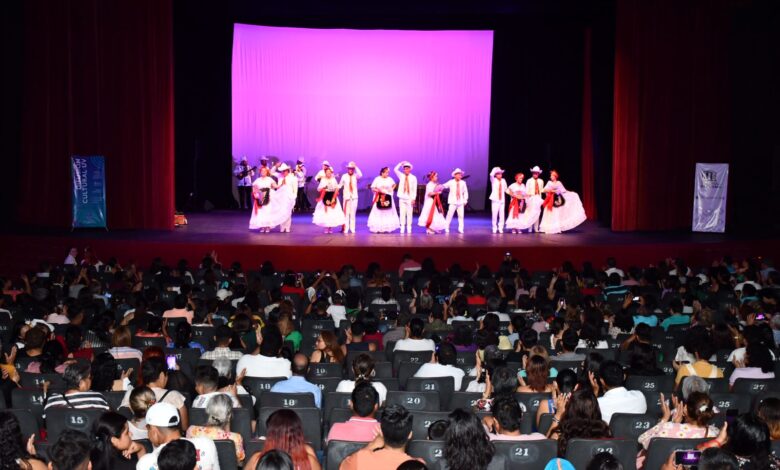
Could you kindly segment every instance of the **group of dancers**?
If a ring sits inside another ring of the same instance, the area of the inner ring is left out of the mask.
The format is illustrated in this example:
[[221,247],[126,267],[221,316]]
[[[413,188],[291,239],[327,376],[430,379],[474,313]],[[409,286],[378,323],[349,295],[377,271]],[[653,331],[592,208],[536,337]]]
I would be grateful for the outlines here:
[[[550,172],[550,180],[546,183],[541,179],[542,171],[537,165],[530,169],[531,177],[526,183],[524,173],[515,173],[513,184],[507,184],[502,167],[494,167],[490,173],[491,224],[493,233],[504,233],[505,229],[514,233],[530,232],[559,233],[572,229],[587,220],[579,195],[564,188],[555,170]],[[257,180],[250,180],[256,171],[243,160],[234,173],[247,193],[251,191],[251,214],[249,228],[265,234],[278,225],[281,232],[290,232],[292,212],[302,190],[301,177],[303,162],[300,158],[294,170],[284,163],[263,164],[259,167]],[[389,233],[399,229],[401,234],[412,233],[414,207],[416,203],[418,180],[412,173],[413,165],[407,161],[402,161],[393,168],[398,182],[391,177],[389,167],[384,167],[370,185],[373,198],[367,225],[371,233]],[[353,161],[348,163],[345,173],[337,179],[330,162],[324,161],[321,170],[313,177],[317,183],[318,196],[312,222],[328,233],[339,231],[345,234],[356,232],[355,217],[358,205],[358,182],[364,175]],[[464,233],[464,209],[468,203],[469,193],[463,170],[456,168],[448,181],[440,184],[438,172],[432,171],[427,174],[423,205],[417,222],[428,234],[449,233],[453,218],[457,216],[459,233]],[[446,190],[448,208],[446,213],[441,198]],[[506,195],[510,200],[507,214]]]

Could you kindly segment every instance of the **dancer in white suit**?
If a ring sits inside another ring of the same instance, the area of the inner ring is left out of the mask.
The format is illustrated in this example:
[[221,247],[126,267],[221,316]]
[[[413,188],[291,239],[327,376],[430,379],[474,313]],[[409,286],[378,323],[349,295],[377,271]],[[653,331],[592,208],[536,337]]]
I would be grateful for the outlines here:
[[395,173],[398,178],[398,185],[397,194],[399,203],[400,223],[400,233],[402,234],[406,231],[411,234],[413,221],[413,210],[417,195],[417,180],[416,176],[411,174],[413,167],[411,163],[407,161],[402,161],[394,169]]
[[463,172],[460,168],[456,168],[451,174],[452,178],[443,185],[445,189],[449,189],[448,200],[449,207],[446,218],[446,224],[445,233],[449,233],[449,229],[453,216],[457,211],[458,219],[458,230],[460,234],[464,233],[464,209],[468,202],[468,190],[466,182],[462,180]]
[[499,167],[495,167],[490,171],[491,190],[490,197],[492,214],[491,218],[492,228],[492,233],[503,233],[505,221],[505,193],[507,184],[503,177],[504,170]]
[[339,184],[342,192],[343,202],[343,206],[346,222],[342,233],[347,234],[350,230],[354,235],[355,231],[355,217],[358,204],[358,180],[362,177],[362,173],[354,162],[349,162],[347,166],[347,172],[341,178]]
[[286,233],[290,232],[292,217],[292,212],[295,207],[298,189],[298,179],[289,166],[285,163],[278,163],[274,165],[274,173],[277,178],[277,188],[274,194],[275,198],[276,208],[280,213],[287,216],[280,224],[280,232]]
[[542,201],[541,197],[530,197],[527,192],[527,188],[523,182],[524,178],[524,173],[517,173],[515,176],[515,182],[508,187],[506,192],[510,197],[510,203],[505,226],[507,230],[511,229],[513,234],[519,231],[529,229],[534,223],[538,222],[540,214]]
[[544,233],[559,233],[570,230],[583,223],[586,219],[586,215],[581,201],[577,193],[566,190],[562,183],[558,179],[558,173],[553,170],[550,175],[550,180],[545,187],[544,191],[546,195],[543,205],[542,216],[542,220],[539,228]]
[[371,184],[371,188],[374,193],[374,197],[367,224],[370,231],[376,233],[388,233],[400,228],[399,219],[393,199],[393,192],[396,187],[394,180],[389,175],[389,167],[383,167],[380,172],[379,176],[375,178]]
[[432,170],[427,176],[428,182],[426,185],[424,203],[418,221],[418,226],[425,227],[428,234],[438,233],[446,228],[446,221],[441,200],[441,194],[444,188],[438,181],[438,173]]
[[[532,177],[526,184],[526,191],[529,197],[538,197],[541,202],[544,198],[544,192],[545,182],[540,176],[542,171],[537,165],[530,169]],[[531,231],[535,232],[539,232],[539,221],[538,218],[533,225]]]
[[333,175],[333,170],[329,167],[324,170],[324,175],[319,181],[318,189],[319,193],[318,200],[313,217],[314,224],[325,228],[324,233],[332,233],[333,228],[343,226],[346,220],[338,199],[339,183]]

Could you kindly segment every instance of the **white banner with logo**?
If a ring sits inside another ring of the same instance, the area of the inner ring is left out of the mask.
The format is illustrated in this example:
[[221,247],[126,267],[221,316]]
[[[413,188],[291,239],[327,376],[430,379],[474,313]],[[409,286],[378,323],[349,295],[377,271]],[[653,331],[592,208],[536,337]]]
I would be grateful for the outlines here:
[[722,164],[696,163],[692,227],[692,231],[699,232],[725,232],[726,211],[729,164]]

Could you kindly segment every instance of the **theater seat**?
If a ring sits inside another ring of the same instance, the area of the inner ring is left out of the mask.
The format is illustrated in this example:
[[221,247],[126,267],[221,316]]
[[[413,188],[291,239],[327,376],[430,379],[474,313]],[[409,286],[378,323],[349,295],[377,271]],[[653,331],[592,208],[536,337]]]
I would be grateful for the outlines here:
[[435,392],[439,394],[440,405],[446,409],[450,405],[450,401],[454,391],[454,377],[422,377],[418,378],[414,377],[409,378],[406,383],[406,391]]
[[[304,434],[307,442],[316,450],[320,450],[322,446],[321,412],[319,408],[296,408],[292,409],[299,417],[303,425]],[[266,433],[266,421],[271,414],[281,408],[271,407],[264,407],[259,409],[256,427],[256,435],[262,438]]]
[[497,455],[503,456],[507,465],[507,469],[519,468],[531,470],[543,470],[546,464],[557,455],[557,441],[548,439],[542,440],[512,441],[494,441]]
[[645,463],[645,469],[658,469],[665,463],[672,452],[679,450],[687,450],[694,449],[700,443],[713,438],[697,439],[686,439],[664,438],[652,438],[650,442]]
[[65,429],[73,429],[83,432],[88,435],[92,435],[92,426],[106,410],[99,409],[82,409],[59,407],[48,408],[46,415],[46,419],[47,441],[54,442]]
[[364,442],[360,442],[333,440],[327,443],[326,459],[324,469],[327,470],[338,470],[341,463],[345,458],[364,447],[367,444]]
[[614,413],[609,424],[613,436],[617,438],[636,440],[642,434],[657,424],[658,420],[654,415],[646,413],[642,414],[620,413]]
[[441,405],[440,397],[437,392],[424,392],[402,391],[388,391],[386,399],[386,405],[390,405],[394,404],[401,405],[411,411],[437,411],[441,410],[440,403]]
[[[623,470],[636,470],[636,460],[638,448],[637,442],[633,440],[621,439],[572,439],[567,446],[565,458],[571,462],[576,469],[585,469],[590,461],[597,453],[608,452],[612,454],[620,461],[623,466]],[[660,466],[656,467],[649,466],[645,468],[660,468]]]
[[231,440],[213,440],[217,450],[217,455],[219,463],[220,469],[238,469],[238,460],[237,462],[235,443]]

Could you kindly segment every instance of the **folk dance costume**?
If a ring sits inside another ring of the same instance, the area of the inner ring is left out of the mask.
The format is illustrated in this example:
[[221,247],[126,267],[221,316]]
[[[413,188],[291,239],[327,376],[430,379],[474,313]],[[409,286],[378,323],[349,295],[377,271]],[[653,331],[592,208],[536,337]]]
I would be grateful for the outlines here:
[[255,173],[253,168],[250,167],[245,157],[241,160],[240,164],[235,167],[234,175],[237,179],[237,185],[239,200],[239,209],[249,209],[252,205],[252,189],[253,181],[252,179]]
[[299,157],[297,161],[296,166],[293,172],[297,180],[297,191],[296,210],[300,211],[308,209],[311,207],[305,192],[306,178],[307,172],[303,157]]
[[276,184],[270,176],[261,176],[254,181],[252,185],[252,195],[253,203],[252,214],[250,218],[249,229],[252,230],[260,229],[261,232],[269,232],[271,228],[281,224],[290,215],[283,212],[284,205],[281,201],[277,202],[276,190],[274,191]]
[[[347,234],[350,230],[354,235],[355,231],[355,217],[358,204],[358,180],[362,177],[362,173],[353,161],[347,165],[347,173],[342,175],[339,184],[342,192],[343,202],[343,211],[345,215],[346,223],[345,222],[343,233]],[[351,168],[352,174],[349,173]]]
[[425,227],[429,234],[444,230],[447,226],[441,201],[441,193],[444,189],[443,186],[434,181],[429,181],[426,185],[424,203],[418,221],[418,226]]
[[277,188],[274,192],[274,201],[276,204],[275,210],[278,211],[280,217],[287,216],[280,224],[280,232],[289,232],[291,227],[292,213],[296,203],[298,188],[298,178],[290,171],[290,167],[287,164],[283,163],[275,168],[274,174],[277,178]]
[[318,187],[319,195],[318,200],[313,217],[313,224],[326,228],[326,233],[331,233],[332,228],[344,225],[346,220],[338,198],[339,183],[330,171],[330,176],[326,175],[320,179]]
[[465,181],[456,177],[457,174],[463,175],[463,171],[458,168],[453,171],[451,175],[454,178],[446,182],[443,186],[449,190],[448,199],[448,210],[445,223],[446,223],[445,232],[449,234],[449,229],[453,216],[457,211],[458,219],[458,229],[459,233],[464,233],[464,209],[468,201],[468,189]]
[[[403,161],[398,164],[394,170],[399,182],[397,190],[397,194],[399,202],[400,222],[400,233],[403,234],[406,229],[410,234],[412,230],[414,205],[417,195],[417,178],[410,173],[413,167],[408,161]],[[406,172],[406,168],[409,168],[409,173]]]
[[583,223],[586,219],[586,215],[581,201],[577,193],[573,192],[567,191],[560,181],[549,181],[545,187],[547,194],[543,204],[542,215],[542,220],[539,228],[542,233],[559,233],[570,230]]
[[[532,198],[538,198],[538,203],[541,204],[545,196],[543,192],[544,191],[545,183],[543,179],[539,177],[543,171],[538,166],[534,166],[531,170],[532,178],[527,181],[526,186],[527,195]],[[539,219],[537,219],[532,226],[532,231],[537,232],[539,231]]]
[[[490,171],[491,191],[490,196],[492,215],[491,214],[492,233],[503,233],[503,229],[505,224],[505,193],[507,186],[506,182],[503,177],[504,170],[499,167],[495,167]],[[496,176],[501,174],[501,177]]]
[[530,228],[539,221],[542,199],[538,197],[528,197],[525,184],[515,182],[507,188],[506,192],[510,197],[510,203],[505,226],[507,230],[512,230],[514,234],[519,230],[525,230]]
[[322,162],[322,169],[317,172],[314,177],[315,181],[319,183],[322,178],[325,177],[326,170],[329,168],[333,169],[327,160]]
[[[374,233],[389,233],[399,228],[400,226],[398,214],[396,210],[393,198],[393,192],[395,184],[394,180],[390,177],[380,175],[374,179],[371,184],[371,188],[374,193],[374,197],[367,223],[369,230]],[[388,173],[386,168],[382,173]]]

